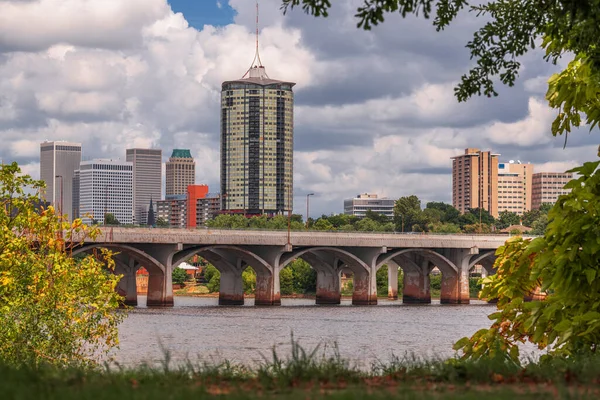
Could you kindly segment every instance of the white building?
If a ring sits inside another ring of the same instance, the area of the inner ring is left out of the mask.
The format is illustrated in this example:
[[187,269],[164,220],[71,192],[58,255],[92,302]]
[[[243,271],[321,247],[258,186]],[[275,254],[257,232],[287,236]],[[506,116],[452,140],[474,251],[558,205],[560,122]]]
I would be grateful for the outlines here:
[[391,219],[394,215],[394,210],[395,200],[384,197],[385,198],[379,198],[377,194],[363,193],[365,194],[358,194],[356,198],[344,200],[344,213],[348,215],[353,215],[361,218],[366,216],[366,212],[369,210],[376,213],[384,215]]
[[92,218],[100,224],[104,224],[104,216],[109,213],[114,215],[121,224],[132,224],[134,215],[133,204],[133,163],[116,160],[92,160],[81,162],[79,174],[79,198],[79,214],[85,223],[92,223]]
[[69,216],[69,220],[72,220],[74,213],[72,201],[73,195],[72,184],[75,170],[78,170],[81,160],[81,144],[77,143],[61,141],[47,142],[40,143],[40,179],[44,181],[46,185],[45,192],[42,193],[42,198],[52,204],[58,214],[64,214]]

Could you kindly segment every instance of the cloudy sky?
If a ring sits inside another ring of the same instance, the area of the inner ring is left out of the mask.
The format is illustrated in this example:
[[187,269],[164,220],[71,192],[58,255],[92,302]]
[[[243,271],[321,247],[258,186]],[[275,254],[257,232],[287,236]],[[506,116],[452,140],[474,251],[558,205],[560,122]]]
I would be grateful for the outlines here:
[[[464,46],[481,21],[468,14],[443,33],[436,33],[429,20],[393,16],[370,32],[356,30],[353,14],[360,0],[336,1],[328,19],[317,19],[297,10],[282,16],[279,0],[261,0],[261,58],[271,78],[295,81],[295,212],[304,213],[306,192],[317,193],[311,200],[311,215],[342,211],[342,199],[367,191],[395,198],[416,193],[423,201],[451,201],[451,156],[462,153],[467,146],[489,149],[502,154],[501,159],[536,163],[536,170],[562,171],[583,161],[595,159],[599,133],[585,130],[572,134],[565,150],[563,138],[554,139],[549,132],[553,114],[543,99],[546,80],[557,67],[544,63],[539,50],[525,57],[520,78],[514,88],[500,88],[499,98],[475,98],[459,105],[453,97],[453,87],[472,62]],[[29,174],[39,178],[39,142],[46,140],[66,140],[82,142],[84,158],[124,158],[127,147],[162,147],[165,161],[173,148],[190,148],[197,162],[197,181],[219,190],[219,102],[221,81],[241,78],[254,56],[255,0],[0,0],[0,156],[4,161],[17,160]]]

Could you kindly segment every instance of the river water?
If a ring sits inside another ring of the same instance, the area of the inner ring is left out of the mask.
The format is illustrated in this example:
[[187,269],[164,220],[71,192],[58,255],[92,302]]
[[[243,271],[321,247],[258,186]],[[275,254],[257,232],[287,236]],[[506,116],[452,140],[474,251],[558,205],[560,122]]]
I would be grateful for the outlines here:
[[[330,352],[336,344],[341,356],[361,368],[369,368],[372,363],[389,361],[393,355],[413,354],[420,357],[449,357],[453,355],[452,345],[455,341],[491,324],[487,316],[495,310],[495,306],[476,300],[469,305],[441,305],[435,302],[429,305],[403,305],[398,301],[380,300],[378,306],[352,306],[350,300],[343,300],[339,306],[316,306],[312,299],[282,299],[282,307],[253,307],[253,299],[246,299],[247,306],[229,307],[217,306],[217,298],[175,297],[175,307],[162,309],[139,307],[131,311],[119,328],[120,348],[114,352],[114,358],[120,365],[133,366],[143,363],[159,365],[168,351],[171,360],[176,364],[186,360],[216,362],[227,360],[242,364],[254,365],[263,360],[263,356],[270,357],[272,348],[276,348],[280,357],[290,354],[291,333],[307,351],[318,345]],[[140,295],[140,301],[143,305],[146,299]]]

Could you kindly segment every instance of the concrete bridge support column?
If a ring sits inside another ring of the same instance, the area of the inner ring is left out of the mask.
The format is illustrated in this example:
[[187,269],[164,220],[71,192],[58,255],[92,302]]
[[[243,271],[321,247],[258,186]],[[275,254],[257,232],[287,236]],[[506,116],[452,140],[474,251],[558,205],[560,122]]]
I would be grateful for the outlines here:
[[281,305],[279,281],[279,270],[277,269],[272,273],[266,270],[257,270],[255,297],[255,305],[266,306],[277,306]]
[[223,269],[220,276],[219,305],[244,305],[244,296],[242,274],[242,270],[237,268],[235,269]]
[[173,299],[172,276],[173,267],[172,266],[172,256],[182,249],[182,245],[146,245],[138,247],[142,250],[149,256],[142,264],[149,271],[147,302],[147,307],[172,307],[174,302]]
[[430,304],[431,302],[429,270],[429,261],[420,259],[418,260],[413,255],[412,259],[407,256],[402,258],[401,264],[403,267],[404,277],[403,286],[403,297],[402,302],[405,304]]
[[319,269],[317,271],[316,304],[340,304],[341,300],[340,281],[339,273],[336,273],[331,270]]
[[398,300],[398,278],[399,266],[395,262],[391,261],[386,262],[388,270],[388,300]]
[[442,271],[442,284],[440,300],[442,304],[470,304],[469,275],[469,262],[471,258],[479,250],[475,249],[447,249],[444,254],[456,267],[457,271],[449,271],[447,268]]
[[137,298],[136,275],[135,260],[123,254],[120,254],[114,257],[115,263],[115,273],[119,275],[123,275],[122,279],[119,282],[116,289],[118,293],[122,295],[124,298],[123,304],[129,306],[138,306]]
[[387,248],[383,247],[381,248],[347,248],[347,251],[351,253],[355,258],[354,259],[346,257],[343,259],[353,271],[354,275],[354,289],[352,299],[352,305],[377,305],[377,286],[376,281],[377,263],[378,257],[382,254],[387,252]]

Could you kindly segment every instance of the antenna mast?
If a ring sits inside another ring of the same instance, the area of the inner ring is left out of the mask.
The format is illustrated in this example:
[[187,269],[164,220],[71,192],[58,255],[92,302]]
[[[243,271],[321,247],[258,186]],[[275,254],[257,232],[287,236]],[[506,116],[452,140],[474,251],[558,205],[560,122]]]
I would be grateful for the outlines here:
[[251,65],[248,71],[244,74],[243,78],[255,75],[250,72],[254,69],[260,69],[260,76],[269,79],[264,68],[261,61],[259,51],[259,2],[260,1],[256,0],[256,29],[255,33],[256,37],[255,55]]

